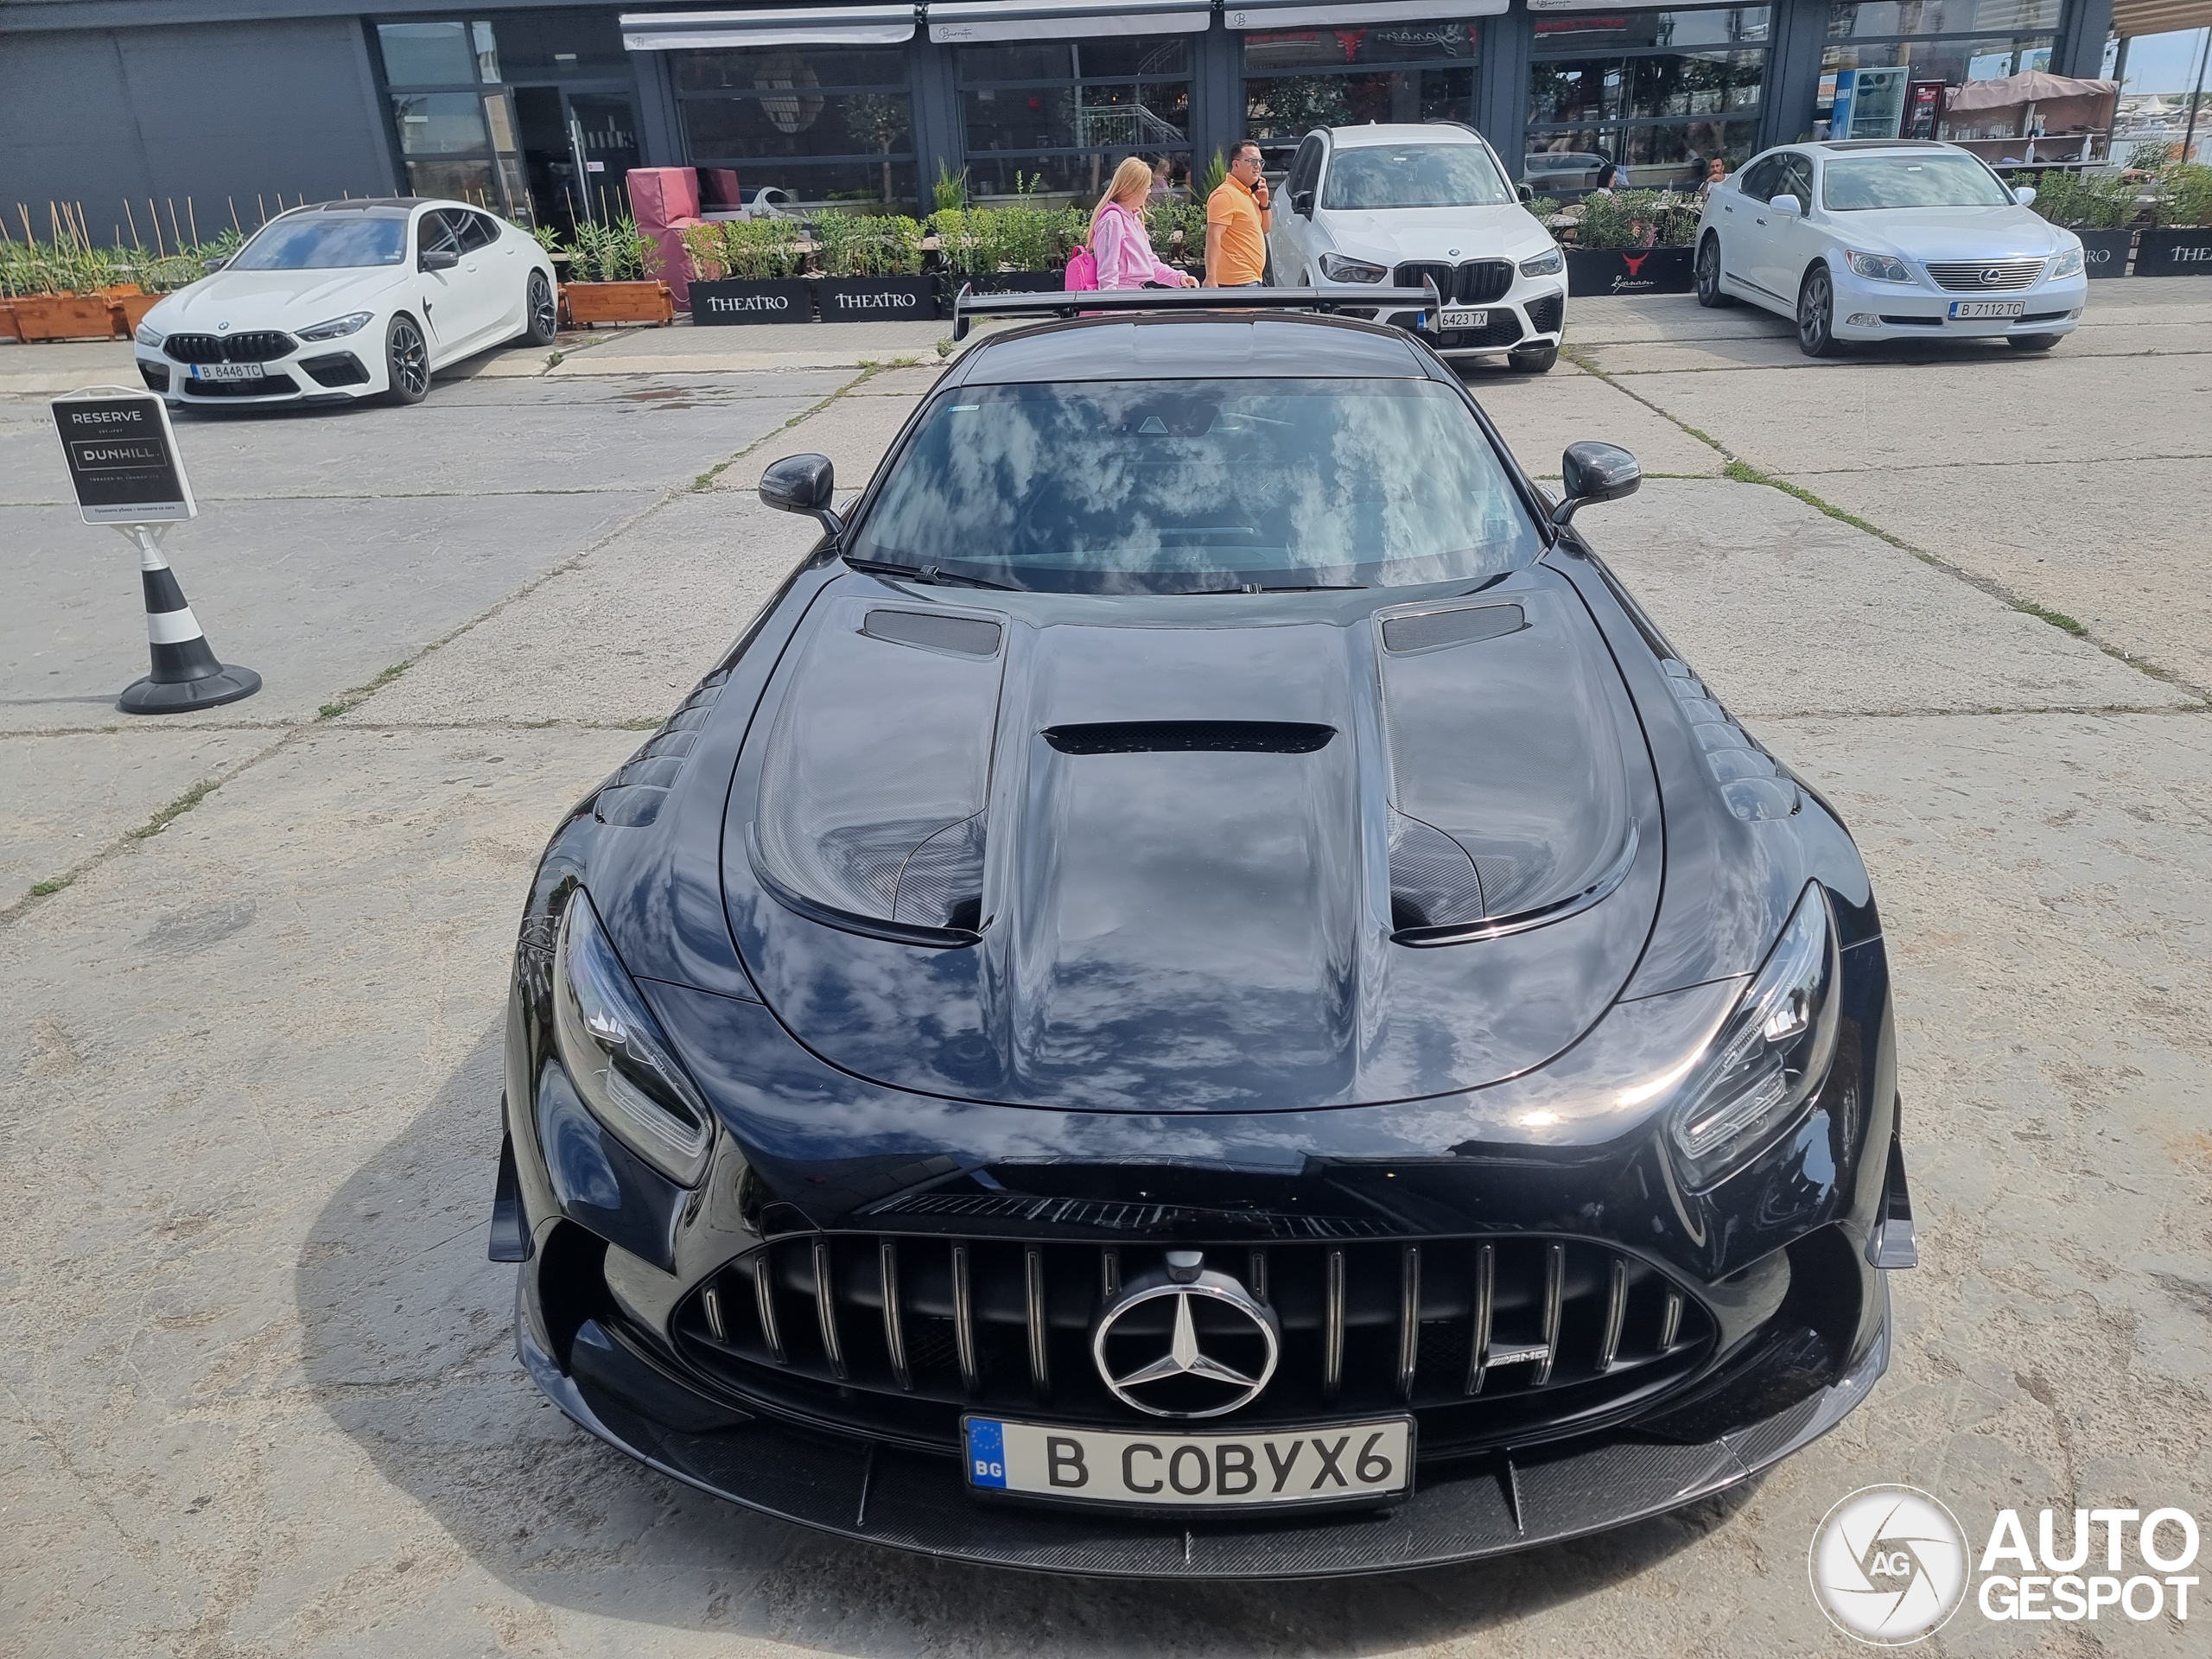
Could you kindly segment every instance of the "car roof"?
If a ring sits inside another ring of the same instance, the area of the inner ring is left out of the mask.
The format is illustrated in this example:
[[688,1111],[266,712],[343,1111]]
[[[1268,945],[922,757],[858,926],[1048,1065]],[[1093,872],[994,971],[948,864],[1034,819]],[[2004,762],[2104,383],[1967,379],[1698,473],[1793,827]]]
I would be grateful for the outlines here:
[[1476,132],[1459,124],[1376,124],[1324,129],[1332,143],[1338,149],[1402,144],[1411,142],[1480,144],[1483,141]]
[[1402,332],[1387,326],[1338,317],[1294,313],[1252,315],[1160,315],[1138,318],[1098,317],[1041,324],[982,336],[959,359],[949,383],[977,385],[1073,381],[1278,378],[1431,378],[1431,370]]
[[1940,141],[1918,139],[1880,138],[1861,138],[1823,141],[1809,148],[1834,151],[1859,151],[1876,149],[1917,150],[1949,150],[1957,147]]
[[385,197],[382,198],[350,198],[310,204],[303,208],[294,208],[294,212],[399,211],[405,212],[427,204],[428,199],[404,197]]

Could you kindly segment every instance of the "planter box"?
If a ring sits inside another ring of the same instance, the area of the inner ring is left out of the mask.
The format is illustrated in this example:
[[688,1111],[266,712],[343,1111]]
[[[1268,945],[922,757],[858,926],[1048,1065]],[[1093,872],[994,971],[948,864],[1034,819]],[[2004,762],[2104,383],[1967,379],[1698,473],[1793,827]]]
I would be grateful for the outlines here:
[[110,308],[118,338],[130,338],[146,315],[165,296],[112,289],[108,290]]
[[2182,229],[2146,230],[2140,232],[2133,273],[2138,276],[2212,276],[2212,226]]
[[2108,230],[2083,229],[2076,232],[2083,244],[2086,276],[2090,279],[2115,278],[2126,276],[2135,233],[2133,229]]
[[13,308],[14,302],[10,300],[0,300],[0,340],[21,340],[21,335],[14,318]]
[[932,320],[938,315],[934,279],[921,276],[817,279],[813,283],[823,321]]
[[20,297],[10,302],[18,338],[27,341],[76,339],[112,339],[115,334],[115,320],[107,300],[99,294]]
[[571,323],[588,327],[602,322],[645,322],[663,325],[672,323],[676,315],[673,297],[666,283],[656,281],[612,283],[574,283],[563,285],[560,291],[563,308]]
[[689,285],[691,315],[695,326],[740,326],[810,322],[813,316],[808,283],[795,279],[740,279],[695,280]]
[[1688,293],[1694,290],[1693,250],[1686,245],[1635,250],[1565,249],[1571,297],[1660,293]]
[[[1062,270],[1041,271],[997,271],[965,278],[979,293],[1065,292],[1065,272]],[[952,287],[956,295],[962,279],[955,276]]]

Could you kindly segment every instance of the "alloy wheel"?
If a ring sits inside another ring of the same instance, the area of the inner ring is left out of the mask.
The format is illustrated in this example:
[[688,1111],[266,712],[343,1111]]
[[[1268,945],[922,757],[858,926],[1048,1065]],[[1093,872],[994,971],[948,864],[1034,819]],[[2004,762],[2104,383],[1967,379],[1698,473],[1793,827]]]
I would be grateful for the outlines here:
[[529,280],[527,302],[528,321],[531,340],[539,344],[550,343],[555,336],[557,325],[557,312],[550,285],[542,271],[533,271]]
[[1833,331],[1833,309],[1834,296],[1832,280],[1825,267],[1816,267],[1806,278],[1801,290],[1797,312],[1797,331],[1802,352],[1808,355],[1818,357],[1832,354],[1835,345]]
[[1695,269],[1696,296],[1700,305],[1709,308],[1721,304],[1720,267],[1717,238],[1709,234],[1699,248]]
[[403,315],[394,319],[388,338],[388,357],[391,389],[397,400],[410,403],[418,401],[427,394],[429,378],[426,345],[420,330],[410,318]]

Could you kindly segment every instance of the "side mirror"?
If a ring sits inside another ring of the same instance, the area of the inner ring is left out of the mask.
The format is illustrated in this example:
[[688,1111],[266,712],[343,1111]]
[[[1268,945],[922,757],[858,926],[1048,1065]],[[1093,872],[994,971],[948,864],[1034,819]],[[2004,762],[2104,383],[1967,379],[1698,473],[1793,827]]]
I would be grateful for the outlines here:
[[213,257],[203,260],[203,265],[206,272],[212,275],[226,268],[230,262],[226,257]]
[[2031,205],[2037,198],[2037,191],[2034,187],[2018,187],[2012,191],[2013,199],[2017,204],[2024,207]]
[[1525,182],[1517,186],[1517,195],[1520,201],[1524,204],[1532,203],[1535,198],[1534,188]]
[[1568,446],[1562,455],[1563,499],[1553,512],[1553,523],[1565,527],[1581,505],[1620,499],[1637,492],[1641,480],[1640,467],[1633,454],[1618,446],[1597,442],[1581,442]]
[[1798,198],[1793,194],[1784,194],[1773,196],[1767,204],[1776,211],[1794,216],[1802,215],[1803,208]]
[[423,271],[448,270],[459,266],[461,255],[450,249],[424,250],[420,256],[417,267]]
[[1309,190],[1293,193],[1288,199],[1293,213],[1304,217],[1311,218],[1314,207],[1314,193]]
[[766,505],[779,511],[807,514],[817,518],[832,537],[842,536],[844,525],[831,509],[835,489],[833,464],[828,457],[818,454],[800,454],[774,461],[764,471],[759,486],[759,497]]

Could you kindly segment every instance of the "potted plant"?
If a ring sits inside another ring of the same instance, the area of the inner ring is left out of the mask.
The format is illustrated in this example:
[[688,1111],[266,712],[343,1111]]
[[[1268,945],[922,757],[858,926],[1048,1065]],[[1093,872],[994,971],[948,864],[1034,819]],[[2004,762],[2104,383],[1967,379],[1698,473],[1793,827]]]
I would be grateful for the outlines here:
[[800,277],[803,253],[798,224],[779,217],[748,219],[711,220],[685,228],[682,235],[694,275],[689,291],[692,320],[697,327],[808,322],[813,315],[808,286]]
[[2037,190],[2032,209],[2050,222],[2074,230],[2083,243],[2086,274],[2091,280],[2126,276],[2135,238],[2134,221],[2139,210],[2140,184],[2133,179],[2052,170],[2043,174],[2015,173],[2011,181],[2015,186],[2031,185]]
[[106,289],[123,280],[123,251],[95,248],[79,235],[73,220],[66,238],[57,218],[55,241],[41,244],[30,236],[27,220],[25,241],[0,243],[0,296],[4,297],[5,321],[0,333],[25,341],[114,337],[118,324]]
[[2137,249],[2133,275],[2139,276],[2212,274],[2212,167],[2178,160],[2179,146],[2161,146],[2158,156],[2143,158],[2156,162],[2150,181],[2151,227],[2142,231]]
[[923,226],[912,218],[891,215],[848,215],[831,213],[818,218],[812,226],[820,275],[814,286],[823,321],[925,320],[938,315],[933,282],[922,275]]
[[1570,295],[1578,296],[1657,293],[1688,293],[1694,287],[1692,246],[1700,210],[1695,197],[1648,190],[1626,190],[1610,196],[1593,194],[1582,199],[1573,229],[1574,245],[1566,250]]
[[667,283],[658,277],[661,256],[652,243],[639,232],[633,221],[626,217],[604,225],[586,222],[577,225],[571,237],[570,280],[561,286],[562,306],[570,322],[589,327],[601,322],[648,322],[664,326],[674,321],[675,304]]
[[1205,244],[1205,204],[1203,200],[1172,196],[1148,203],[1145,212],[1146,228],[1154,251],[1161,261],[1203,276]]

